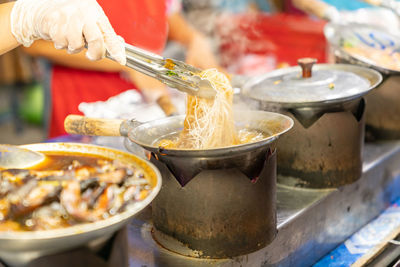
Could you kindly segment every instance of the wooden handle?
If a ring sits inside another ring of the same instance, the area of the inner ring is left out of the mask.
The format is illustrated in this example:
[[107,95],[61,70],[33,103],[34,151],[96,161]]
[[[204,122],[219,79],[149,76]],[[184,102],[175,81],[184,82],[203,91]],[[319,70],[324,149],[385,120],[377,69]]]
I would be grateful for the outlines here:
[[171,101],[170,97],[166,95],[163,95],[157,99],[157,104],[159,105],[166,115],[167,116],[171,116],[177,114],[177,110],[175,106]]
[[325,19],[326,11],[331,7],[330,5],[318,0],[293,0],[293,5],[297,8],[309,14],[314,15],[320,18]]
[[123,120],[113,119],[104,119],[90,118],[78,115],[68,115],[64,122],[64,127],[67,133],[71,134],[75,134],[97,136],[120,136],[120,127]]

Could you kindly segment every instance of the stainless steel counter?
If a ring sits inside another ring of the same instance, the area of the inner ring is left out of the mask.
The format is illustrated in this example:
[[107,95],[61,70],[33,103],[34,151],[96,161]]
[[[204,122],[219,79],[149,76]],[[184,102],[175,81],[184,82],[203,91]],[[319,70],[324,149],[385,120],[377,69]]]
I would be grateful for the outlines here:
[[363,175],[356,183],[336,189],[328,190],[304,189],[292,186],[279,184],[277,190],[277,199],[278,233],[276,238],[269,246],[250,254],[231,259],[217,260],[197,259],[178,255],[159,246],[153,239],[151,233],[151,210],[147,209],[128,226],[128,254],[130,266],[227,266],[309,266],[341,243],[349,236],[380,213],[394,200],[400,196],[400,142],[385,142],[366,145],[364,151]]

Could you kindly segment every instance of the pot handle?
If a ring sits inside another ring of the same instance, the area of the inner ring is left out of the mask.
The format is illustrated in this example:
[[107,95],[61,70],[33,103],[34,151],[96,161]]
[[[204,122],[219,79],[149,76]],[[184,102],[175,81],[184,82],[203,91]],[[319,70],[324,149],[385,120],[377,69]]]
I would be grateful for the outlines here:
[[120,131],[125,121],[117,119],[107,119],[91,118],[79,115],[68,115],[64,121],[64,128],[68,134],[75,134],[95,136],[116,136],[127,135],[127,130]]

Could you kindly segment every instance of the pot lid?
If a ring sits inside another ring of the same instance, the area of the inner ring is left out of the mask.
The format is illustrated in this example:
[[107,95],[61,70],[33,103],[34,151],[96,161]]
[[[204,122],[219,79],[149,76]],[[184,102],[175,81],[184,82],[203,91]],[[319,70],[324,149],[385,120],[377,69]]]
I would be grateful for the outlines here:
[[313,67],[316,60],[311,58],[303,58],[298,61],[300,67],[292,67],[273,71],[265,75],[253,78],[243,86],[243,94],[251,98],[265,102],[276,103],[288,107],[311,106],[318,106],[335,103],[339,103],[356,99],[360,97],[378,85],[382,81],[382,76],[376,71],[362,67],[345,64],[318,64]]
[[398,74],[400,71],[400,64],[397,68],[398,56],[392,52],[400,52],[400,38],[397,34],[391,33],[384,29],[378,26],[355,23],[345,24],[347,25],[330,23],[324,27],[324,34],[329,43],[336,49],[336,55],[343,58],[344,57],[348,62],[362,65],[373,68],[385,74]]

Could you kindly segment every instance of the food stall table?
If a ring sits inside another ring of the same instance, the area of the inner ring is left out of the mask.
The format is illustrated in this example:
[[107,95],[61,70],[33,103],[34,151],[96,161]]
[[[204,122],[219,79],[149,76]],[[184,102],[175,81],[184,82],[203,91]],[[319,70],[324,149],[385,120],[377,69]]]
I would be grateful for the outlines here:
[[[372,237],[380,236],[383,240],[386,234],[399,225],[394,222],[399,221],[400,215],[397,206],[400,202],[400,193],[398,189],[400,185],[400,142],[393,141],[376,143],[367,143],[364,150],[363,173],[362,178],[353,184],[335,189],[309,189],[278,184],[277,191],[277,203],[278,233],[276,239],[268,246],[250,254],[228,259],[215,260],[211,259],[197,259],[176,254],[160,246],[152,237],[151,208],[146,209],[128,225],[126,239],[126,257],[130,266],[279,266],[308,266],[316,263],[317,266],[349,266],[366,253],[372,250],[379,240],[375,239],[371,240],[371,231],[376,234]],[[96,142],[93,138],[78,136],[64,136],[49,141]],[[392,223],[387,225],[389,215]]]

